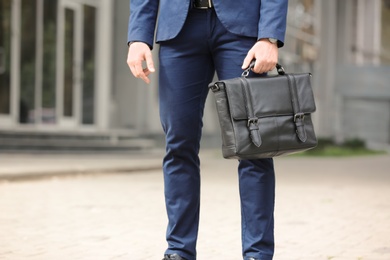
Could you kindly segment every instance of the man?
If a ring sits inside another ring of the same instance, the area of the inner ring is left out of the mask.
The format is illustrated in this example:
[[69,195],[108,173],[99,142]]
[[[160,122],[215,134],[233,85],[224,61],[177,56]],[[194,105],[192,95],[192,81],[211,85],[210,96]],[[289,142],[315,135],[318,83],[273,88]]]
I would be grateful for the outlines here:
[[[163,162],[165,196],[168,224],[166,238],[168,246],[164,256],[164,260],[195,260],[199,217],[200,200],[199,145],[201,135],[203,111],[209,85],[215,72],[220,79],[234,78],[241,75],[243,68],[247,68],[252,60],[256,59],[254,72],[260,74],[268,72],[275,67],[278,57],[278,48],[283,46],[286,24],[287,0],[131,0],[128,39],[129,48],[127,63],[133,75],[149,83],[149,75],[155,71],[151,50],[153,45],[158,9],[159,11],[156,41],[160,44],[159,59],[159,95],[161,123],[166,136],[166,153]],[[273,220],[275,183],[273,163],[272,159],[241,160],[238,167],[242,222],[242,244],[244,260],[271,260],[274,252]]]

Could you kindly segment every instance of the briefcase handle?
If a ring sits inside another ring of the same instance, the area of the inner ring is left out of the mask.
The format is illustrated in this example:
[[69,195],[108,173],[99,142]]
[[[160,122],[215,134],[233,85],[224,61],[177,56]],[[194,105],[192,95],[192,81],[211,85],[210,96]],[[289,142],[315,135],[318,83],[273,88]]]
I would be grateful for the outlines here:
[[[248,68],[244,70],[241,76],[243,77],[247,77],[248,76],[251,69],[254,68],[256,60],[254,58],[250,64]],[[276,65],[277,73],[280,75],[285,75],[285,71],[283,67],[278,63]]]

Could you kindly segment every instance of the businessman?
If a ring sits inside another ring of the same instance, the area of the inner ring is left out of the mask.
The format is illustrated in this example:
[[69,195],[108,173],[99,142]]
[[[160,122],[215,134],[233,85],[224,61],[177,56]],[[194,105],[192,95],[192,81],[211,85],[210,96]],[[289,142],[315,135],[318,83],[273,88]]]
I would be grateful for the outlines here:
[[[151,52],[154,42],[155,28],[157,23],[156,42],[160,44],[158,73],[159,79],[159,99],[160,119],[166,138],[166,154],[163,160],[165,199],[168,222],[166,237],[168,247],[164,254],[164,260],[195,260],[200,206],[200,162],[198,157],[204,107],[208,91],[208,84],[212,81],[215,71],[219,79],[226,79],[240,76],[243,69],[248,67],[252,60],[257,59],[252,73],[260,74],[268,72],[275,67],[278,57],[278,47],[283,47],[286,26],[287,0],[130,0],[130,16],[128,30],[128,52],[127,63],[133,75],[149,83],[149,75],[156,71]],[[257,160],[242,160],[238,162],[238,170],[242,223],[242,259],[247,260],[269,260],[273,258],[274,250],[274,204],[275,180],[272,158]]]

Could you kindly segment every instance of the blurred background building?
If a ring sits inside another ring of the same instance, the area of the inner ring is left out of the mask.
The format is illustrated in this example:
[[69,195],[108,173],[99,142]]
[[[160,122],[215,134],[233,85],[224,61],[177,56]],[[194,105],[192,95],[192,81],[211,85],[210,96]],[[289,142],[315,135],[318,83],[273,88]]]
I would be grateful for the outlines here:
[[[157,82],[156,74],[152,76],[152,84],[148,86],[131,76],[126,64],[127,47],[126,43],[129,0],[0,0],[0,145],[3,149],[36,148],[75,148],[130,149],[148,147],[154,145],[145,137],[161,137],[162,133],[158,117]],[[280,54],[280,62],[288,72],[312,72],[317,108],[314,119],[318,136],[342,141],[346,139],[359,138],[376,148],[390,147],[390,0],[289,0],[288,26],[285,45]],[[215,140],[215,144],[219,144],[219,128],[211,94],[206,107],[204,132],[206,140]],[[154,45],[154,55],[157,56],[158,45]]]

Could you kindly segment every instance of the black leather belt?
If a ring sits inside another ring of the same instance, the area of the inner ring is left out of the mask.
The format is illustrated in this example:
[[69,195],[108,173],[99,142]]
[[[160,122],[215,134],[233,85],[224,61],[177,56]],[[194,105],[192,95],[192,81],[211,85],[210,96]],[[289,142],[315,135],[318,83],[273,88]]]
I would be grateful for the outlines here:
[[193,8],[200,9],[209,9],[213,8],[213,5],[212,0],[193,0]]

